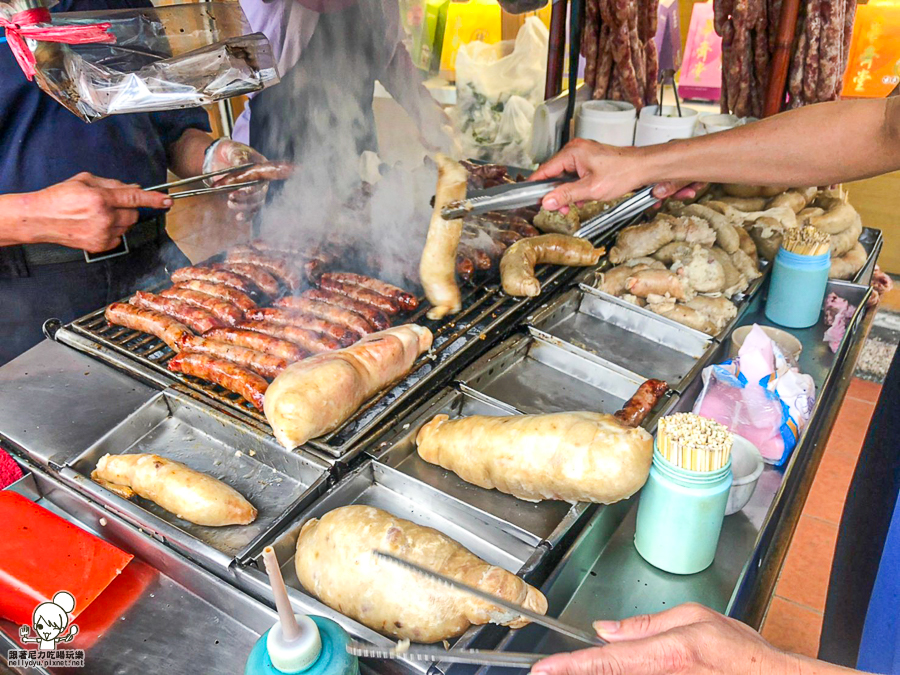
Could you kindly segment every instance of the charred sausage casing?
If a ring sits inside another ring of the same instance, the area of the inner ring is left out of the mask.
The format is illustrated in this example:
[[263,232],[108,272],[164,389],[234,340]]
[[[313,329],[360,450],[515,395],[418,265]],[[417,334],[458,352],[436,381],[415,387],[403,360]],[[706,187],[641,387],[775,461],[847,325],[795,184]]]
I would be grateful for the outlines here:
[[289,362],[296,362],[309,356],[310,352],[291,342],[263,333],[241,328],[219,328],[206,333],[203,337],[269,354]]
[[344,327],[361,335],[369,334],[375,331],[374,327],[364,318],[352,310],[318,301],[302,296],[292,296],[279,299],[273,304],[277,307],[309,313],[319,318]]
[[181,300],[169,297],[165,297],[147,292],[139,291],[130,299],[130,303],[141,308],[154,310],[170,316],[191,328],[194,332],[201,333],[223,326],[223,323],[207,310],[193,306]]
[[242,311],[246,311],[254,308],[258,305],[247,294],[232,287],[219,283],[211,282],[198,279],[191,279],[176,284],[175,288],[183,288],[198,291],[218,298],[232,304]]
[[390,326],[390,322],[386,315],[379,309],[369,304],[359,301],[337,292],[320,289],[309,289],[303,293],[301,297],[350,310],[360,315],[377,330],[384,330]]
[[113,303],[106,308],[105,317],[109,323],[156,336],[164,342],[174,351],[179,351],[178,340],[185,335],[192,335],[189,328],[171,317],[153,310],[143,309],[130,304],[120,303]]
[[211,381],[230,391],[237,393],[259,410],[263,410],[264,398],[268,385],[265,379],[248,369],[223,359],[213,357],[206,354],[187,352],[181,352],[167,362],[169,370]]
[[312,354],[317,354],[342,348],[340,342],[333,337],[293,325],[280,325],[265,321],[250,321],[242,322],[240,327],[294,343]]
[[208,338],[191,335],[184,335],[179,339],[178,344],[182,351],[204,354],[229,361],[246,368],[268,379],[273,379],[289,365],[288,361],[279,357],[252,349]]
[[246,313],[247,318],[251,320],[268,322],[274,324],[295,326],[328,335],[339,341],[342,346],[349,346],[360,339],[359,334],[341,326],[322,319],[309,313],[279,308],[257,308]]
[[161,297],[172,297],[209,312],[224,324],[232,326],[244,319],[244,312],[229,302],[203,292],[185,288],[172,287],[161,292]]
[[243,276],[222,270],[217,270],[204,267],[192,266],[175,270],[171,275],[172,282],[176,284],[193,280],[200,280],[210,282],[219,283],[236,289],[246,294],[251,294],[254,290],[254,286],[250,280]]
[[342,294],[354,300],[374,306],[379,310],[390,316],[398,314],[400,310],[399,305],[393,299],[366,288],[342,282],[332,279],[325,279],[324,276],[320,280],[320,288]]
[[340,282],[347,283],[369,289],[394,300],[403,311],[414,311],[418,306],[418,300],[416,296],[398,287],[380,280],[362,275],[346,272],[327,272],[322,275],[321,279],[329,279]]
[[239,263],[227,262],[225,263],[215,263],[211,266],[216,269],[235,273],[245,277],[251,281],[258,289],[267,295],[274,296],[278,294],[280,288],[278,280],[266,270],[261,267],[247,263]]

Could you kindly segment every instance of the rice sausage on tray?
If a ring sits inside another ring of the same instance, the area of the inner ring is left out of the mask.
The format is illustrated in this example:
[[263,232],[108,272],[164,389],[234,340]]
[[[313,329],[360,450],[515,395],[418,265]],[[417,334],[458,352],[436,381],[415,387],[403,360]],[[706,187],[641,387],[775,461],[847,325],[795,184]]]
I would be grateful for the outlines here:
[[250,280],[245,277],[232,273],[221,270],[216,270],[204,267],[192,266],[175,270],[171,275],[171,279],[173,283],[177,284],[191,280],[199,280],[223,284],[236,289],[246,294],[252,293],[255,287]]
[[256,302],[251,299],[247,294],[232,287],[219,283],[205,281],[198,279],[192,279],[176,284],[175,288],[182,288],[199,291],[218,298],[232,304],[242,311],[246,311],[257,307]]
[[208,380],[242,396],[246,400],[259,410],[263,410],[264,397],[268,384],[265,379],[249,370],[228,361],[203,354],[187,352],[181,352],[167,362],[169,370]]
[[189,304],[206,310],[212,314],[224,324],[233,326],[244,319],[244,312],[231,303],[211,295],[191,289],[173,287],[160,292],[161,296],[179,299]]
[[267,295],[272,296],[277,295],[280,289],[278,279],[263,268],[259,266],[246,263],[213,263],[212,268],[231,272],[238,274],[247,278],[261,291]]
[[327,352],[342,348],[341,343],[333,337],[293,325],[280,325],[265,321],[246,321],[241,324],[242,328],[278,338],[296,344],[312,354]]
[[535,276],[535,265],[545,263],[575,266],[587,266],[596,264],[605,251],[603,247],[595,249],[590,241],[562,234],[546,234],[538,237],[524,239],[511,246],[504,254],[500,265],[501,281],[504,292],[513,296],[535,296],[541,293],[541,284]]
[[273,379],[290,364],[286,360],[260,351],[207,338],[186,334],[179,339],[178,344],[182,351],[204,354],[229,361],[246,368],[268,379]]
[[276,307],[306,312],[322,319],[349,329],[362,336],[375,332],[374,327],[362,316],[354,311],[301,296],[292,296],[279,299],[274,303]]
[[359,340],[360,335],[356,332],[322,319],[309,313],[301,312],[278,308],[259,308],[246,313],[248,319],[256,321],[262,321],[280,325],[291,325],[328,335],[339,341],[342,346],[348,346]]
[[229,263],[246,263],[261,267],[284,283],[287,287],[293,291],[299,290],[303,283],[301,274],[287,261],[274,255],[263,254],[248,246],[238,246],[226,251],[225,261]]
[[128,301],[135,306],[160,312],[168,315],[186,325],[197,333],[202,333],[215,328],[222,327],[223,323],[207,310],[196,307],[176,298],[166,297],[143,291],[139,291]]
[[416,296],[400,288],[377,279],[357,274],[345,272],[327,272],[321,278],[347,283],[369,289],[394,300],[403,311],[414,311],[418,306],[419,302]]
[[192,334],[189,328],[171,317],[156,311],[139,308],[131,304],[119,303],[113,303],[106,308],[105,317],[109,323],[145,333],[155,336],[164,342],[174,351],[179,351],[178,340],[183,336]]
[[291,342],[266,334],[242,328],[219,328],[208,332],[203,337],[265,353],[284,360],[290,363],[298,361],[309,356],[310,352]]
[[303,293],[301,297],[339,307],[355,312],[361,316],[377,330],[384,330],[390,326],[390,322],[386,315],[379,309],[369,304],[355,300],[345,295],[333,291],[318,289],[309,289]]
[[392,316],[399,313],[399,306],[394,300],[369,289],[351,284],[324,278],[320,280],[320,288],[342,294],[360,302],[366,303],[375,307],[386,314]]

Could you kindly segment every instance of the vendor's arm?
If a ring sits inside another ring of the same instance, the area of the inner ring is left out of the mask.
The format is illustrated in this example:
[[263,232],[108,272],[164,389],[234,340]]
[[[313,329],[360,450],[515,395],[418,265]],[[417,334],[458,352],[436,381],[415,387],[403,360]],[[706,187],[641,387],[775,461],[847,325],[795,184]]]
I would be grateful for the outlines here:
[[534,179],[549,178],[565,172],[577,173],[583,179],[564,186],[545,197],[544,204],[548,209],[587,199],[613,199],[643,185],[664,182],[683,184],[695,181],[794,186],[825,185],[871,177],[900,168],[900,98],[879,100],[838,101],[808,106],[727,131],[691,139],[638,148],[617,148],[579,139],[571,143],[536,172]]
[[607,640],[609,645],[566,654],[557,654],[539,662],[531,669],[534,675],[776,675],[850,675],[856,671],[808,658],[783,652],[770,645],[748,626],[697,604],[686,604],[658,614],[637,616],[620,622],[598,621],[595,625],[598,635]]
[[99,178],[83,172],[70,179],[36,192],[0,195],[0,246],[40,243],[53,243],[97,253],[114,248],[122,235],[137,221],[139,208],[165,209],[172,205],[172,200],[164,193],[148,192],[112,179]]

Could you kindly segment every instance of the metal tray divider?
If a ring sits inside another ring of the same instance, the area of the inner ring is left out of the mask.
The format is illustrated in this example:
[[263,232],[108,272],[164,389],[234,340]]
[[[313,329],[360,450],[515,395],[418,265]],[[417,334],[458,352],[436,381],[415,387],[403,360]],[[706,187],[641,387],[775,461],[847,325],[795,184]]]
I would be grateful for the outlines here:
[[[867,258],[866,262],[853,278],[852,282],[858,284],[867,286],[871,285],[872,277],[876,264],[884,243],[884,239],[882,230],[876,228],[864,227],[860,240],[867,251]],[[874,238],[874,241],[869,245],[868,239]]]
[[458,391],[480,402],[497,408],[506,412],[510,415],[524,415],[525,413],[514,406],[493,397],[478,390],[473,388],[464,382],[458,381],[454,383]]

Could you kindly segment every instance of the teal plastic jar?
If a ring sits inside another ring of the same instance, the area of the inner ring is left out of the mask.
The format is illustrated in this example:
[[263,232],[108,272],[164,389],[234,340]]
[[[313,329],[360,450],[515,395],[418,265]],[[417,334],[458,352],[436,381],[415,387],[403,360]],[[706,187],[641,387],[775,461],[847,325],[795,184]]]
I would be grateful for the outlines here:
[[[304,675],[359,675],[358,657],[348,654],[346,648],[350,637],[339,624],[327,618],[311,615],[307,617],[298,615],[297,619],[304,637],[302,644],[296,653],[289,654],[287,659],[275,657],[275,662],[282,666],[277,668],[270,651],[280,639],[280,624],[277,624],[259,639],[250,654],[244,671],[245,675],[296,675],[300,673]],[[293,665],[281,665],[282,660],[293,663]]]
[[654,452],[648,481],[641,490],[636,523],[635,546],[642,557],[655,567],[674,574],[692,574],[706,569],[713,561],[725,513],[732,477],[731,458],[722,469],[708,472],[689,471],[672,464],[659,453],[654,442]]
[[817,323],[823,305],[831,262],[830,253],[817,256],[802,255],[789,252],[781,248],[776,255],[773,267],[765,310],[766,317],[773,322],[785,327],[798,328],[807,328]]

